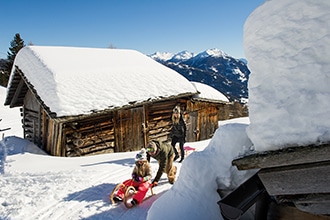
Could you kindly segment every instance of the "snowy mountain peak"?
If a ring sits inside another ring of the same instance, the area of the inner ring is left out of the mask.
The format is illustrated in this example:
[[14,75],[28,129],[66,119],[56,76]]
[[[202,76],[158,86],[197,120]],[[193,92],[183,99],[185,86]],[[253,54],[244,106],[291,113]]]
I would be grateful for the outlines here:
[[229,56],[226,53],[216,48],[211,49],[205,50],[205,51],[198,54],[197,55],[196,57],[203,58],[211,56],[216,57],[222,57]]
[[155,60],[162,61],[166,61],[172,58],[173,56],[173,54],[168,52],[156,52],[148,56]]
[[179,61],[177,60],[183,61],[187,60],[193,57],[194,57],[194,53],[190,52],[186,50],[184,51],[182,51],[174,55],[170,60]]
[[178,72],[190,81],[200,82],[208,85],[216,89],[227,96],[230,101],[236,100],[240,101],[244,99],[244,103],[248,96],[247,82],[250,72],[246,63],[248,63],[235,58],[216,48],[208,49],[196,55],[186,50],[176,54],[170,59],[166,60],[158,58],[154,58],[156,54],[161,55],[164,53],[156,53],[151,57],[166,66]]
[[227,57],[228,55],[224,52],[216,48],[212,48],[214,49],[209,49],[204,51],[197,54],[190,52],[186,50],[180,52],[174,55],[172,53],[166,52],[156,52],[148,56],[154,59],[155,60],[162,62],[183,62],[192,58],[204,58],[212,56],[213,57]]

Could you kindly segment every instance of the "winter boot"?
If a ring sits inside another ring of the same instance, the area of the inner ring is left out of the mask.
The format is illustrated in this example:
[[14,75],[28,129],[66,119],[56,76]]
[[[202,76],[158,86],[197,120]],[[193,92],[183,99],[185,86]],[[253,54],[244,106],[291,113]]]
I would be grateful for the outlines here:
[[131,203],[132,207],[137,205],[138,203],[136,199],[132,199]]
[[174,184],[176,176],[177,168],[176,166],[172,166],[172,167],[168,173],[168,180],[170,184]]
[[183,150],[183,153],[181,153],[181,158],[179,162],[180,163],[182,163],[182,160],[183,162],[185,155]]
[[180,148],[181,158],[179,162],[180,163],[184,160],[185,154],[184,148],[183,145],[180,145]]
[[117,203],[118,202],[122,202],[123,201],[122,198],[118,197],[120,196],[116,196],[112,199]]

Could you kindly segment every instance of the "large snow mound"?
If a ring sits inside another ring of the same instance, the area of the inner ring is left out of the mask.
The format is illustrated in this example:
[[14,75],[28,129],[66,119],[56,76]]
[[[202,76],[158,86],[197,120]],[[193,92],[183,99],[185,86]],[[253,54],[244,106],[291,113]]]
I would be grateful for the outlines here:
[[256,151],[262,151],[272,149],[277,149],[294,145],[300,146],[330,141],[330,119],[329,115],[330,103],[330,15],[330,0],[324,0],[271,0],[266,2],[254,11],[247,19],[244,28],[244,48],[251,73],[249,81],[249,109],[250,125],[247,130],[248,135],[254,144]]

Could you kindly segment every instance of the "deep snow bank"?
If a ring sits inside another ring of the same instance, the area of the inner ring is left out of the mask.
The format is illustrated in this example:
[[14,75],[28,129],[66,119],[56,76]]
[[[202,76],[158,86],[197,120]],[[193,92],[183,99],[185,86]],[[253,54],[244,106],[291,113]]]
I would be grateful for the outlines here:
[[305,145],[330,141],[330,119],[329,115],[330,103],[330,13],[330,0],[324,0],[271,0],[266,2],[254,11],[247,19],[244,28],[244,48],[251,74],[249,81],[249,109],[250,125],[247,132],[257,151],[276,149],[293,145]]
[[[221,126],[217,131],[207,147],[202,151],[193,153],[186,158],[182,165],[179,178],[172,188],[158,199],[154,203],[149,210],[147,219],[151,220],[158,219],[160,220],[165,219],[218,219],[222,217],[217,203],[220,199],[216,189],[233,189],[256,171],[237,171],[236,167],[231,166],[232,159],[240,155],[249,152],[252,144],[246,134],[246,124],[240,124],[236,123]],[[164,206],[167,209],[164,211]]]

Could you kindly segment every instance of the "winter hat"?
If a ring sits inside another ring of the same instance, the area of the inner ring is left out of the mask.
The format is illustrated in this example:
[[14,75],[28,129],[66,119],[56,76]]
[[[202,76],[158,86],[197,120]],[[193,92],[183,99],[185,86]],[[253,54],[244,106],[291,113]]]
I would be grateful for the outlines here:
[[151,141],[150,141],[147,146],[147,151],[150,153],[155,154],[157,150],[157,146],[155,142]]
[[174,110],[173,108],[173,113],[180,113],[180,107],[179,106],[175,106]]
[[140,152],[137,154],[136,155],[135,160],[138,161],[147,160],[147,158],[146,149],[144,148],[142,148]]

